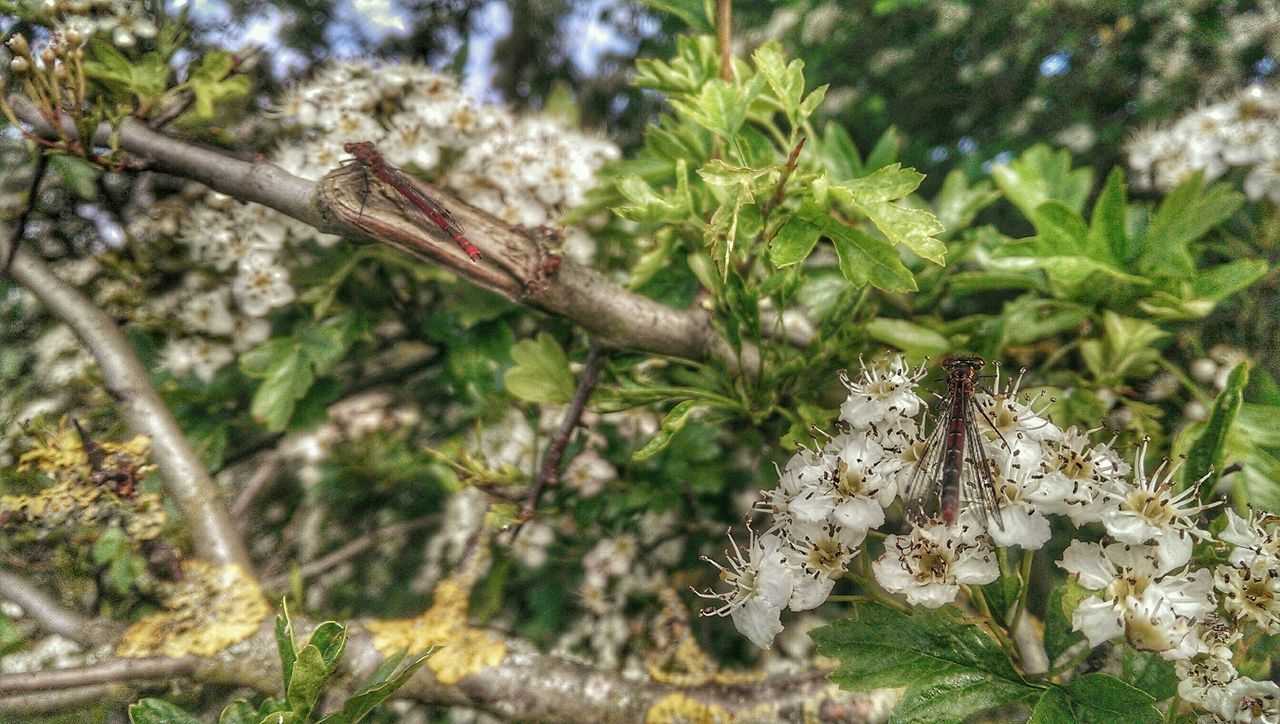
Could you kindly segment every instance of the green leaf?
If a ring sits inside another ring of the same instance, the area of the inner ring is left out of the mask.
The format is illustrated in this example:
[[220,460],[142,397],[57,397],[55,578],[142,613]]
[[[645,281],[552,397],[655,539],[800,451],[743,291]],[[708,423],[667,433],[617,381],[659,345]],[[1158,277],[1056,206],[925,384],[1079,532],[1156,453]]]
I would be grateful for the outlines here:
[[697,93],[708,80],[717,78],[720,65],[716,37],[708,35],[682,35],[677,38],[675,58],[668,62],[654,59],[637,59],[631,83],[637,87],[652,89],[670,94],[681,93]]
[[803,123],[809,119],[812,115],[821,105],[825,98],[830,84],[823,84],[812,91],[803,99],[798,110],[797,117],[797,123]]
[[233,75],[234,59],[229,52],[218,50],[210,50],[192,70],[186,84],[194,96],[194,102],[189,112],[197,119],[206,121],[212,119],[216,112],[215,106],[221,102],[245,99],[253,88],[250,79],[244,75]]
[[321,653],[315,646],[308,644],[300,649],[293,670],[293,674],[286,695],[290,708],[297,718],[305,720],[310,714],[332,671],[328,666]]
[[872,339],[895,347],[908,353],[912,358],[943,355],[950,350],[951,344],[945,336],[933,330],[906,320],[895,319],[887,317],[877,317],[866,324],[866,332]]
[[320,653],[323,661],[330,673],[334,670],[344,650],[347,639],[347,632],[345,627],[335,621],[327,621],[320,624],[313,632],[309,640],[309,645],[314,646]]
[[1101,385],[1113,385],[1130,378],[1147,376],[1154,372],[1160,356],[1156,344],[1167,337],[1169,333],[1147,320],[1125,317],[1107,310],[1103,315],[1103,339],[1090,339],[1081,343],[1081,353],[1087,368]]
[[1148,694],[1125,683],[1109,674],[1094,672],[1079,676],[1058,689],[1068,696],[1074,722],[1150,722],[1154,724],[1163,721],[1162,715],[1155,707],[1156,700]]
[[633,453],[632,461],[642,461],[650,458],[667,447],[673,438],[686,424],[695,410],[704,405],[702,401],[690,400],[684,400],[676,405],[664,418],[656,435],[642,448]]
[[[1080,214],[1062,202],[1055,200],[1049,200],[1037,207],[1033,213],[1031,218],[1038,235],[1031,241],[1046,256],[1080,256],[1086,254],[1086,238],[1088,230]],[[1110,262],[1109,256],[1101,258],[1092,257],[1095,261]]]
[[968,227],[979,212],[1000,197],[1000,192],[996,190],[991,182],[984,180],[970,186],[966,173],[959,170],[952,170],[946,177],[933,204],[935,213],[942,226],[946,235],[950,235]]
[[763,89],[765,78],[761,75],[756,75],[744,83],[732,83],[717,78],[707,81],[696,98],[670,99],[670,104],[681,116],[724,138],[732,137],[742,127],[751,104]]
[[1217,482],[1223,469],[1224,453],[1227,437],[1243,403],[1243,391],[1248,382],[1250,367],[1249,361],[1243,361],[1236,366],[1229,375],[1226,386],[1215,400],[1203,430],[1191,447],[1183,471],[1183,485],[1191,486],[1204,477],[1199,496],[1204,503],[1212,500]]
[[1227,263],[1199,269],[1192,280],[1192,288],[1197,296],[1204,299],[1219,301],[1251,285],[1268,272],[1268,266],[1265,261],[1252,259],[1240,259]]
[[264,378],[268,376],[277,368],[285,363],[287,359],[298,353],[296,341],[288,337],[281,337],[268,340],[242,353],[239,358],[239,366],[241,371],[248,376],[258,378]]
[[1141,240],[1141,250],[1138,262],[1140,270],[1147,275],[1160,274],[1189,277],[1196,273],[1190,245],[1201,238],[1211,229],[1227,219],[1243,204],[1244,196],[1225,183],[1215,184],[1205,192],[1203,173],[1197,173],[1167,194],[1150,220]]
[[983,711],[1035,697],[1040,690],[1020,677],[999,647],[981,627],[965,622],[960,613],[947,609],[933,611],[917,610],[910,616],[879,604],[856,603],[851,617],[809,632],[820,654],[838,659],[840,666],[828,677],[846,691],[864,691],[885,687],[907,687],[893,718],[902,721],[959,721]]
[[895,128],[891,126],[884,131],[866,158],[863,168],[864,172],[880,168],[895,163],[898,158],[899,138]]
[[257,708],[244,699],[239,699],[224,707],[218,719],[218,724],[258,724],[262,717]]
[[667,12],[679,18],[693,33],[712,33],[713,27],[706,10],[707,6],[702,0],[642,0],[643,4],[657,10]]
[[275,636],[281,660],[284,686],[284,690],[287,690],[293,675],[293,671],[297,656],[293,634],[293,629],[287,606],[287,599],[281,599],[281,609],[277,617],[275,627]]
[[1087,254],[1094,259],[1107,260],[1114,264],[1124,263],[1128,259],[1129,243],[1126,228],[1127,194],[1123,170],[1117,166],[1109,175],[1093,207],[1085,246]]
[[345,701],[339,713],[334,716],[333,721],[349,722],[353,723],[361,720],[376,707],[392,695],[424,664],[431,652],[430,651],[421,655],[393,677],[388,678],[403,657],[403,653],[388,658],[358,692]]
[[314,381],[310,360],[295,346],[291,353],[282,359],[263,381],[255,392],[251,402],[250,411],[254,419],[272,431],[282,431],[287,425],[293,412],[296,401],[303,397]]
[[819,227],[797,216],[793,216],[782,225],[770,243],[769,256],[775,266],[781,267],[802,262],[808,257],[821,235]]
[[825,125],[820,144],[819,156],[830,176],[837,181],[844,181],[863,174],[863,162],[856,146],[842,126],[830,121]]
[[49,158],[49,166],[58,173],[60,177],[69,190],[82,200],[91,201],[98,197],[98,191],[97,181],[102,169],[98,166],[88,162],[82,158],[64,153],[50,153]]
[[531,402],[547,404],[567,404],[572,398],[575,386],[574,379],[569,369],[567,357],[558,342],[549,334],[543,332],[536,339],[519,341],[511,348],[511,356],[515,365],[504,374],[504,382],[508,390],[518,398]]
[[838,197],[845,201],[860,205],[880,201],[891,201],[907,196],[918,188],[925,176],[912,168],[902,168],[901,164],[895,163],[877,169],[868,175],[859,178],[843,181],[832,185],[832,192],[841,191],[846,193]]
[[839,258],[839,267],[845,278],[856,285],[870,284],[874,287],[888,291],[913,291],[917,288],[911,272],[902,263],[893,246],[853,227],[845,225],[824,214],[816,213],[807,219],[818,226],[822,233],[832,239]]
[[183,709],[161,699],[153,698],[144,698],[129,706],[128,713],[132,724],[200,724],[200,719],[190,714]]
[[777,167],[771,166],[760,168],[755,168],[730,164],[720,159],[713,159],[697,170],[698,175],[710,185],[724,187],[739,185],[749,188],[756,188],[760,186],[773,186],[780,172]]
[[1023,153],[1019,158],[1010,163],[994,166],[991,173],[993,179],[1004,194],[1029,220],[1037,208],[1046,201],[1057,200],[1079,213],[1092,187],[1092,171],[1088,168],[1071,169],[1071,153],[1064,149],[1055,152],[1045,145],[1037,144]]
[[797,121],[799,108],[803,98],[805,82],[803,71],[804,65],[803,61],[796,59],[787,62],[780,45],[774,40],[758,47],[752,54],[752,60],[760,74],[763,75],[771,91],[781,104],[783,111],[793,124]]
[[164,58],[155,52],[147,53],[136,61],[132,61],[115,49],[111,43],[101,38],[94,38],[88,43],[89,57],[84,64],[85,73],[87,77],[100,83],[111,91],[124,95],[136,97],[141,104],[149,104],[158,99],[166,90],[169,68]]

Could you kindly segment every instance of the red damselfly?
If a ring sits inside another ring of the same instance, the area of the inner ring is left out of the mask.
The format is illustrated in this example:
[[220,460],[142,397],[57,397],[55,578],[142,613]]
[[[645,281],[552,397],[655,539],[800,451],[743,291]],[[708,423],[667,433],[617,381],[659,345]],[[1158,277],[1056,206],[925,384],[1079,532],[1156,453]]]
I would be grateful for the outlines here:
[[367,183],[370,176],[395,192],[399,198],[408,203],[410,212],[419,217],[419,221],[427,226],[433,226],[447,235],[473,261],[480,260],[481,254],[478,248],[466,238],[460,225],[450,212],[438,203],[424,194],[412,180],[401,171],[387,162],[370,141],[344,143],[343,149],[354,157],[349,163],[354,164],[363,172]]
[[[963,355],[944,358],[942,366],[947,375],[947,389],[938,406],[934,428],[925,440],[924,446],[910,475],[904,494],[908,513],[919,520],[934,512],[947,524],[956,518],[962,502],[977,515],[980,522],[985,526],[989,515],[1003,529],[999,505],[999,478],[1002,472],[993,465],[978,427],[979,417],[987,422],[990,429],[996,429],[974,398],[978,390],[978,372],[986,365],[982,357]],[[1003,439],[997,431],[998,444],[1004,444]]]

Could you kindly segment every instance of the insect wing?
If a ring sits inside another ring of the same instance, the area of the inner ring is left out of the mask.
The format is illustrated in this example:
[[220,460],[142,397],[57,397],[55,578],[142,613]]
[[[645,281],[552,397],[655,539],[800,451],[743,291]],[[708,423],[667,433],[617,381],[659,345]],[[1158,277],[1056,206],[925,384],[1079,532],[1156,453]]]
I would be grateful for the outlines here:
[[925,439],[923,448],[909,476],[905,487],[902,492],[905,514],[915,522],[921,521],[937,510],[940,494],[939,487],[942,475],[944,439],[947,428],[947,411],[950,407],[945,399],[941,403],[942,413],[936,423],[934,428]]
[[[1003,522],[1000,509],[999,478],[1004,474],[993,462],[987,452],[985,436],[980,432],[978,416],[987,417],[985,413],[972,398],[970,404],[963,406],[966,422],[966,457],[961,482],[961,494],[965,508],[973,510],[984,528],[989,526],[989,519],[994,521],[997,527],[1003,530]],[[1004,439],[1000,436],[1000,443],[1007,449]]]

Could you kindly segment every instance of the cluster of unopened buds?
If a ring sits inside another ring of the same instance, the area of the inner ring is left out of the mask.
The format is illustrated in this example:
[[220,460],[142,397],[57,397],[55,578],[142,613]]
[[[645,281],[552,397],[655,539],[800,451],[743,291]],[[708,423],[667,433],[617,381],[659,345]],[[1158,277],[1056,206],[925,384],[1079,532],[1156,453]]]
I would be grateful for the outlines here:
[[[783,629],[780,612],[810,610],[826,601],[837,580],[851,576],[877,596],[894,593],[913,605],[937,608],[1002,576],[1019,577],[998,548],[1019,547],[1029,556],[1052,537],[1051,517],[1066,517],[1075,527],[1101,526],[1103,543],[1072,541],[1057,564],[1090,592],[1075,609],[1071,622],[1092,647],[1122,637],[1132,646],[1178,662],[1182,698],[1229,720],[1244,711],[1280,712],[1280,688],[1239,675],[1231,663],[1232,643],[1280,632],[1280,538],[1274,517],[1240,517],[1228,509],[1226,530],[1215,538],[1198,519],[1215,504],[1202,504],[1197,494],[1203,479],[1177,489],[1179,466],[1166,461],[1146,472],[1147,442],[1138,446],[1131,465],[1109,442],[1092,442],[1091,431],[1058,428],[1045,415],[1048,399],[1019,399],[1020,377],[1002,382],[998,370],[990,390],[977,386],[966,419],[977,429],[963,458],[959,514],[948,523],[939,515],[909,515],[929,508],[915,498],[920,478],[938,476],[936,446],[953,430],[931,423],[925,401],[915,392],[926,368],[911,369],[900,357],[862,370],[856,379],[844,379],[850,393],[842,406],[837,432],[812,449],[800,449],[780,471],[778,487],[764,493],[756,509],[772,517],[762,533],[749,528],[745,547],[733,540],[725,565],[711,560],[729,591],[699,593],[720,603],[703,614],[730,616],[741,633],[765,649]],[[882,554],[872,562],[863,543],[898,499],[915,524],[909,532],[884,536]],[[1206,559],[1227,559],[1199,568],[1192,558],[1198,544]]]

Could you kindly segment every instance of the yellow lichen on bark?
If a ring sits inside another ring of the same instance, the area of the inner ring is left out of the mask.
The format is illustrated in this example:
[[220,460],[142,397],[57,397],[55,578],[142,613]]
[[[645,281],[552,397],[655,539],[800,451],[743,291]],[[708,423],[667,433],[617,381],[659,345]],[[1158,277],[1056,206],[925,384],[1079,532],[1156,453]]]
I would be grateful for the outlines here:
[[427,665],[442,684],[451,685],[487,667],[496,666],[506,655],[505,643],[499,638],[485,631],[468,626],[466,619],[469,588],[456,579],[447,579],[437,584],[432,607],[418,618],[368,622],[365,627],[373,636],[373,646],[384,655],[389,656],[402,651],[421,652],[434,647],[438,648],[427,661]]
[[199,560],[192,559],[183,562],[183,579],[177,583],[167,585],[163,593],[166,610],[146,617],[132,626],[122,638],[117,650],[119,656],[138,657],[158,655],[178,657],[190,654],[209,656],[252,635],[271,613],[271,609],[253,579],[239,565],[231,564],[215,567]]
[[645,718],[646,724],[726,724],[733,721],[733,716],[722,707],[697,701],[680,693],[672,693],[663,698],[648,710]]

